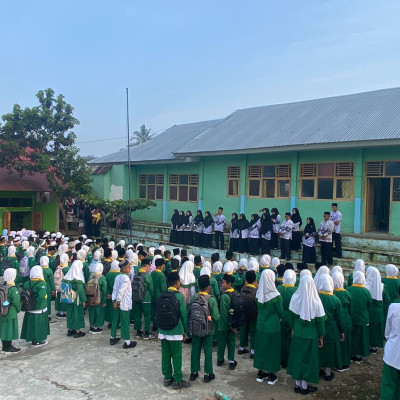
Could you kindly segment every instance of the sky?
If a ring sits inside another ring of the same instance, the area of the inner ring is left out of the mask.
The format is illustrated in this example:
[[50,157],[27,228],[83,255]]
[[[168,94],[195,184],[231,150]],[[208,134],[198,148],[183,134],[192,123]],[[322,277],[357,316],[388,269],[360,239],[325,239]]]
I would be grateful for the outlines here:
[[81,155],[104,156],[126,146],[127,127],[126,110],[126,87],[129,91],[130,132],[137,130],[143,124],[157,134],[174,125],[226,117],[237,109],[340,95],[400,86],[400,2],[396,0],[373,1],[311,0],[304,1],[292,0],[279,1],[261,0],[205,0],[199,1],[167,0],[76,0],[62,1],[28,0],[14,1],[0,0],[0,115],[10,112],[15,103],[27,108],[37,105],[35,95],[40,89],[52,88],[74,107],[74,115],[81,123],[74,129]]

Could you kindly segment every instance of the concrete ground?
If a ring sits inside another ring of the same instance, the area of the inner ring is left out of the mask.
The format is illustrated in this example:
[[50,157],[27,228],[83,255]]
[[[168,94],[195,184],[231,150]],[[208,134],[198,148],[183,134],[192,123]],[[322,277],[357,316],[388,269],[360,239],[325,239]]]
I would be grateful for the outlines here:
[[[114,346],[109,345],[109,329],[105,328],[103,334],[91,335],[78,339],[66,337],[66,322],[62,320],[53,320],[50,325],[51,331],[48,346],[34,350],[29,343],[19,340],[14,343],[23,350],[15,355],[0,355],[0,399],[39,399],[43,400],[52,399],[122,399],[127,398],[153,400],[176,398],[182,400],[211,400],[216,391],[220,391],[232,400],[252,399],[257,400],[298,399],[304,397],[293,392],[294,381],[282,371],[277,374],[280,380],[273,386],[256,382],[256,372],[248,355],[237,356],[238,366],[235,371],[229,371],[228,366],[216,367],[216,352],[214,355],[216,380],[208,384],[202,383],[203,372],[191,388],[180,391],[164,388],[162,384],[160,342],[156,339],[149,341],[139,340],[136,348],[129,350],[122,349],[122,343]],[[318,393],[308,396],[317,399],[331,399],[350,400],[363,399],[378,400],[382,363],[382,349],[377,355],[371,356],[360,365],[353,365],[347,373],[337,373],[333,382],[320,381]],[[190,345],[183,345],[183,365],[184,379],[188,380],[190,372]],[[22,325],[22,315],[20,315],[20,329]]]

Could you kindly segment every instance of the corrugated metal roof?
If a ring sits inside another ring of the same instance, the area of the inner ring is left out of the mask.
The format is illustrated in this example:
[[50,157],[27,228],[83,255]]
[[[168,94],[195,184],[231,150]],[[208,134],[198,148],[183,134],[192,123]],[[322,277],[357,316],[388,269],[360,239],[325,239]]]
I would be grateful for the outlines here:
[[[211,120],[194,123],[175,125],[143,144],[131,147],[131,162],[132,164],[150,161],[172,160],[176,158],[174,154],[176,150],[186,144],[206,130],[222,120]],[[128,162],[128,151],[125,149],[118,152],[92,160],[88,164],[123,163]]]
[[267,106],[238,110],[179,148],[174,154],[179,155],[211,154],[216,152],[285,147],[289,150],[291,146],[325,144],[394,139],[400,139],[400,88],[393,88],[363,93],[285,104]]

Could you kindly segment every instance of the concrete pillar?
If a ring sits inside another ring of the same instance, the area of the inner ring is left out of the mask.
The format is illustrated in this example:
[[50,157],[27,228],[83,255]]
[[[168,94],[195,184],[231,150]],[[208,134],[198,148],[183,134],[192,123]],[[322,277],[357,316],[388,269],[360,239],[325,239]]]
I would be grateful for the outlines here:
[[291,178],[290,209],[290,213],[292,209],[296,207],[296,204],[299,187],[299,180],[300,174],[299,167],[300,169],[299,158],[299,152],[295,152],[295,153],[292,158],[291,167]]
[[248,179],[247,181],[248,169],[248,157],[246,154],[242,159],[240,165],[240,213],[246,213],[247,193],[247,185]]
[[354,151],[355,156],[355,160],[354,183],[354,233],[359,233],[364,232],[364,228],[361,226],[362,222],[362,197],[364,181],[363,177],[364,163],[364,149],[358,149]]
[[164,169],[164,176],[163,195],[163,199],[162,206],[163,204],[162,215],[162,219],[163,223],[166,223],[167,222],[168,214],[167,216],[168,211],[167,207],[168,201],[167,202],[168,196],[168,186],[169,188],[168,180],[169,176],[168,165],[166,165]]

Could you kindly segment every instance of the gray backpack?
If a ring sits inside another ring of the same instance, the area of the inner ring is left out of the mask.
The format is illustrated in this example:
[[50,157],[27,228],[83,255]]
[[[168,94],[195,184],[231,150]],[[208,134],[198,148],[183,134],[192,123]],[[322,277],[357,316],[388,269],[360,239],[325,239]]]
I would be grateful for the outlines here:
[[140,274],[136,274],[133,278],[132,285],[132,298],[134,302],[143,302],[144,299],[146,294],[146,286],[144,281],[144,277],[139,273]]
[[30,275],[29,261],[28,256],[25,256],[20,260],[19,265],[19,276],[22,277],[26,277]]
[[9,310],[9,306],[8,304],[4,305],[8,298],[8,288],[5,283],[0,285],[0,316],[5,316],[7,315]]
[[209,305],[209,295],[205,296],[196,293],[194,301],[191,306],[189,313],[188,323],[189,335],[192,336],[202,337],[206,336],[210,334],[212,329],[212,322],[209,318],[210,314]]

